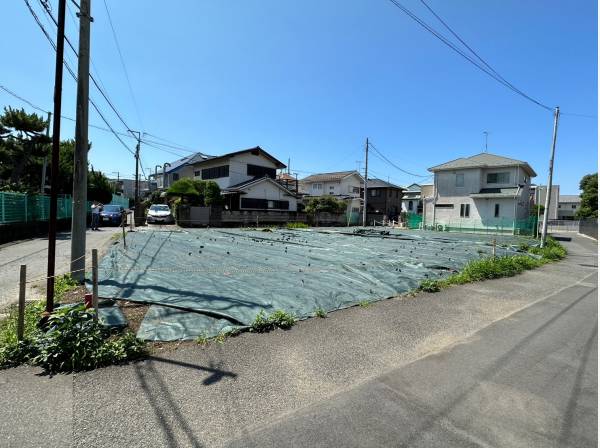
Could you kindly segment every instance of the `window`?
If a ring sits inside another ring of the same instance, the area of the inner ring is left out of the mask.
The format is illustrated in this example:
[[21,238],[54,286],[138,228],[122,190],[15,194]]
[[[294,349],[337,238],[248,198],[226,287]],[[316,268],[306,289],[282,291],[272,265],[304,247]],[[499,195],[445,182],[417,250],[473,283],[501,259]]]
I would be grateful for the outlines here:
[[252,164],[247,164],[247,175],[255,177],[264,177],[266,176],[275,179],[276,177],[276,169]]
[[177,173],[173,173],[172,176],[172,180],[175,181],[179,180],[179,174]]
[[335,192],[334,191],[330,191],[329,194],[331,195],[335,195]]
[[335,186],[331,185],[332,186],[329,186],[330,191],[335,189]]
[[460,212],[460,216],[463,217],[468,218],[470,214],[470,204],[461,204]]
[[487,176],[487,183],[490,184],[506,184],[510,183],[510,173],[508,172],[501,172],[499,173],[488,173]]
[[372,189],[370,193],[371,193],[370,195],[371,197],[375,197],[378,196],[378,190],[374,189]]
[[500,216],[500,204],[495,204],[494,209],[494,217],[496,217],[496,218]]
[[241,208],[248,209],[270,209],[289,210],[289,201],[270,200],[253,198],[241,198]]
[[358,187],[351,187],[351,192],[354,193],[358,193],[356,194],[360,193],[360,188]]
[[413,209],[413,202],[412,200],[408,202],[408,210],[412,211]]
[[315,183],[315,185],[314,183],[312,187],[313,189],[314,190],[322,190],[323,185],[319,183]]
[[464,187],[464,173],[459,173],[461,174],[456,174],[455,186],[458,187]]
[[435,207],[438,208],[445,208],[452,209],[454,208],[454,204],[435,204]]
[[561,205],[559,203],[558,208],[561,208]]
[[576,209],[577,207],[578,206],[574,204],[570,207],[572,207],[572,209]]
[[202,169],[202,180],[222,178],[229,176],[229,165],[222,165],[224,166],[219,166],[211,168]]
[[392,191],[390,188],[389,192],[389,196],[388,194],[389,198],[392,198]]
[[352,207],[352,213],[359,213],[360,209],[359,207]]
[[201,171],[199,170],[195,170],[194,172],[194,176],[197,177],[199,177],[201,175]]

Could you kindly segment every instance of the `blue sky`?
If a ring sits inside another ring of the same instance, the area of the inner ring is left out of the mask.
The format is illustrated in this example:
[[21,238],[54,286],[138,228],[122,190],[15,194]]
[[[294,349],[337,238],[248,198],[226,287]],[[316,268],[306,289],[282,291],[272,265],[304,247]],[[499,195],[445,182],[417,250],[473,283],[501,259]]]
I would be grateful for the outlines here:
[[[362,155],[366,136],[386,157],[410,172],[427,175],[427,167],[483,151],[485,130],[489,131],[489,152],[528,161],[539,174],[535,181],[545,184],[552,131],[552,113],[524,100],[467,63],[386,0],[313,0],[295,1],[267,0],[107,1],[125,60],[139,111],[139,117],[131,97],[110,28],[103,0],[93,0],[92,60],[103,85],[130,128],[142,130],[191,149],[215,155],[259,145],[286,163],[302,177],[311,172],[355,169]],[[568,112],[597,116],[597,10],[596,1],[428,0],[431,7],[506,79],[541,102]],[[4,1],[0,31],[0,83],[43,108],[52,109],[54,54],[22,0]],[[560,123],[554,176],[563,194],[576,194],[583,174],[597,171],[597,119],[563,116]],[[91,128],[91,164],[110,175],[133,176],[134,158],[109,133]],[[370,158],[371,175],[405,185],[421,179],[402,173],[374,156]],[[142,145],[142,161],[146,170],[180,156]],[[75,84],[65,71],[63,115],[75,117]],[[400,0],[406,6],[439,30],[443,29],[418,0]],[[118,132],[126,130],[92,86],[91,95]],[[71,14],[67,14],[67,33],[75,44],[78,32]],[[26,106],[0,90],[0,105]],[[74,124],[63,119],[62,138],[73,137]],[[29,0],[47,28],[52,30],[37,0]],[[95,112],[90,108],[90,123],[104,125]],[[76,67],[74,57],[67,49],[68,60]],[[166,148],[183,156],[190,152]],[[56,14],[57,0],[49,1]],[[125,139],[132,149],[135,141]]]

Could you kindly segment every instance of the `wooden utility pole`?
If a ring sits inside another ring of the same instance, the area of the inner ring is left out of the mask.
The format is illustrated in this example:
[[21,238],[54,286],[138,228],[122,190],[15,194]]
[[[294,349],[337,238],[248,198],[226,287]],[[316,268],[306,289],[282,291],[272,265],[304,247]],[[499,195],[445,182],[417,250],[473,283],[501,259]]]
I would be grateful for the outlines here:
[[79,39],[76,120],[73,183],[73,198],[71,236],[71,276],[80,283],[84,282],[85,272],[86,236],[87,222],[87,184],[89,139],[88,138],[89,94],[90,37],[91,15],[91,0],[81,0],[78,14],[80,22]]
[[57,197],[59,162],[60,134],[60,126],[61,120],[56,118],[61,116],[62,90],[63,66],[64,53],[66,0],[58,0],[58,13],[55,68],[54,98],[53,125],[51,167],[51,187],[48,241],[47,282],[45,318],[53,311],[54,303],[54,286],[55,264],[57,213]]
[[545,201],[545,208],[543,218],[542,232],[541,236],[540,247],[544,248],[547,234],[548,216],[549,212],[552,189],[553,170],[555,151],[557,136],[558,124],[560,112],[558,105],[554,112],[553,140],[552,143],[549,165],[548,178]]
[[363,216],[362,225],[365,226],[367,225],[367,201],[368,193],[367,195],[368,183],[368,157],[369,141],[367,137],[365,147],[365,160],[364,183],[363,206]]
[[[46,178],[47,166],[47,156],[44,156],[42,171],[41,186],[41,191],[40,189],[41,195],[45,193]],[[52,113],[51,112],[47,112],[48,116],[46,130],[46,137],[50,137],[50,129]]]

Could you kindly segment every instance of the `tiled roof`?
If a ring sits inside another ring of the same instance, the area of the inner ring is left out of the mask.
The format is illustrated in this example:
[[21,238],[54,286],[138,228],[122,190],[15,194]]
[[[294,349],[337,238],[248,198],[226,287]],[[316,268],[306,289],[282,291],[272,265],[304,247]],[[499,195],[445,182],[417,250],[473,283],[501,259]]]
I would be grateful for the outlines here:
[[354,174],[361,176],[357,171],[341,171],[339,172],[324,173],[314,174],[309,176],[301,180],[301,182],[317,182],[334,181],[338,181],[348,176]]
[[368,188],[391,188],[404,190],[404,188],[376,178],[372,179],[368,179]]
[[429,171],[433,172],[437,171],[470,168],[493,167],[522,166],[532,178],[536,176],[535,171],[530,167],[528,163],[523,161],[509,158],[489,153],[481,153],[479,154],[465,158],[459,158],[446,163],[429,168]]

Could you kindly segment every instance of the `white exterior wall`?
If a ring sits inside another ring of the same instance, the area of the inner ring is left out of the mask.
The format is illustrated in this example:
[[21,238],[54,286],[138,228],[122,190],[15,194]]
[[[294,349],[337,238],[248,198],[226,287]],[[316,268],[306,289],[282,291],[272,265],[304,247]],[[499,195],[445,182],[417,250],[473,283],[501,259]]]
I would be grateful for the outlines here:
[[[216,182],[222,190],[223,189],[253,179],[253,176],[247,175],[247,165],[250,164],[270,168],[277,169],[276,164],[262,155],[254,155],[250,153],[244,153],[231,157],[197,164],[193,167],[185,167],[190,169],[186,173],[186,177],[191,177],[195,179],[202,179],[202,170],[204,169],[227,165],[229,165],[229,177],[225,177],[214,179],[206,179]],[[200,171],[199,176],[194,176],[194,171]]]
[[[478,168],[448,171],[438,171],[435,175],[435,190],[436,200],[424,200],[425,216],[425,223],[429,225],[433,224],[434,214],[436,223],[450,222],[457,223],[464,221],[480,221],[485,225],[492,225],[503,220],[527,219],[529,215],[529,205],[530,181],[529,177],[521,167],[503,167],[499,168]],[[516,187],[520,184],[524,186],[519,191],[517,197],[503,198],[470,198],[470,194],[479,193],[482,188],[507,188]],[[509,178],[507,184],[487,183],[487,173],[509,172]],[[461,204],[470,204],[469,217],[460,217]],[[462,187],[456,186],[456,174],[464,174],[464,183]],[[455,208],[444,208],[436,207],[434,212],[434,202],[438,204],[453,204]],[[495,218],[495,204],[500,204],[500,216]]]
[[[244,190],[246,194],[241,195],[242,198],[248,198],[289,201],[289,211],[297,211],[297,199],[294,197],[287,194],[280,188],[269,181],[264,181],[253,185],[252,185]],[[241,197],[240,199],[240,206],[241,204]]]

